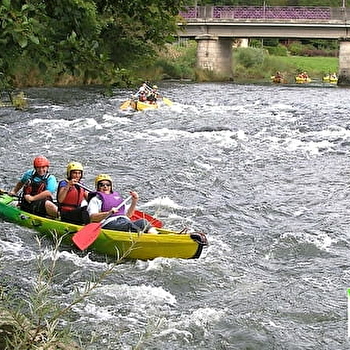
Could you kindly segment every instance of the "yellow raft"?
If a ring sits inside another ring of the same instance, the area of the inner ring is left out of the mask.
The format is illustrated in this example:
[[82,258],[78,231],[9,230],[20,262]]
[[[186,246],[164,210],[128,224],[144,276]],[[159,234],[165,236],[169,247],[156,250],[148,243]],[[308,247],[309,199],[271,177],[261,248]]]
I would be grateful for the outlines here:
[[307,78],[296,76],[295,78],[295,82],[300,84],[305,83],[309,83],[311,82],[311,78],[307,77]]
[[328,83],[337,84],[338,80],[338,78],[337,77],[326,75],[328,76],[323,77],[323,82]]

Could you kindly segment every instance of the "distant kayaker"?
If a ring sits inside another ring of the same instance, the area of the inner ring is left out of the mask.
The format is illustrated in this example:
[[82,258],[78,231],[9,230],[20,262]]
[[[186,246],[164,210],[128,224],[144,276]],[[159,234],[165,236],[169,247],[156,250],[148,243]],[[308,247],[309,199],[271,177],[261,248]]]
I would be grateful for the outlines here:
[[10,193],[16,195],[23,187],[23,191],[20,200],[20,208],[23,210],[36,215],[43,216],[48,215],[55,218],[57,217],[58,208],[53,202],[53,194],[55,193],[57,186],[57,181],[54,175],[48,173],[49,169],[50,163],[46,157],[42,156],[38,156],[34,158],[33,163],[34,169],[27,170],[22,176]]
[[153,84],[152,89],[149,93],[147,97],[147,100],[151,103],[156,103],[158,98],[160,97],[160,95],[158,91],[158,88],[155,84],[154,86]]
[[128,209],[124,205],[118,209],[116,209],[123,201],[123,199],[119,193],[112,190],[112,180],[110,176],[106,174],[101,174],[95,177],[95,184],[97,192],[91,193],[89,194],[90,199],[87,210],[90,216],[91,222],[99,222],[107,218],[107,220],[103,223],[102,228],[107,229],[121,231],[134,232],[157,233],[156,229],[150,225],[148,221],[144,219],[140,219],[135,221],[131,221],[130,218],[133,214],[139,197],[136,191],[130,192],[132,198],[132,202]]
[[67,166],[67,179],[59,181],[57,195],[58,206],[62,222],[63,221],[75,224],[86,224],[90,222],[90,218],[87,209],[87,202],[88,192],[82,187],[78,185],[81,181],[83,174],[83,167],[81,163],[77,162],[70,162]]
[[138,100],[143,102],[147,101],[148,92],[149,92],[148,86],[146,82],[144,82],[140,87],[135,96]]

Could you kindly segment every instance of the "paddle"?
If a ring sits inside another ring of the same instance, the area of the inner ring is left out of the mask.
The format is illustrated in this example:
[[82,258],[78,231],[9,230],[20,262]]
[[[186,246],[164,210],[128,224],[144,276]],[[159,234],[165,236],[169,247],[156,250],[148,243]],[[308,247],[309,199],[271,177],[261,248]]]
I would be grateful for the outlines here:
[[173,104],[173,102],[167,98],[163,97],[162,99],[165,104],[169,106],[172,106]]
[[[100,233],[103,224],[113,213],[111,212],[106,218],[101,221],[97,223],[92,223],[88,224],[76,233],[74,235],[72,239],[74,243],[75,243],[80,250],[84,250],[92,244],[97,238]],[[116,211],[132,198],[132,196],[129,196],[119,205],[115,208]]]
[[131,100],[128,100],[124,102],[120,105],[119,109],[120,108],[122,110],[124,110],[128,108],[129,106],[130,108]]
[[161,228],[163,227],[163,223],[159,220],[155,218],[148,214],[138,210],[134,210],[134,212],[130,219],[133,221],[135,221],[139,219],[145,219],[153,226],[157,228]]
[[2,194],[6,194],[10,196],[19,198],[19,196],[15,194],[13,194],[7,191],[0,189],[0,196]]
[[13,197],[12,200],[13,202],[13,198],[17,198],[17,200],[20,200],[21,196],[16,194],[11,193],[11,192],[0,189],[0,195],[5,194],[11,197]]
[[[159,220],[146,213],[143,212],[135,209],[133,214],[130,219],[133,221],[140,219],[145,219],[150,222],[151,225],[157,228],[161,228],[163,227],[163,223]],[[80,183],[76,183],[76,184],[84,189],[89,192],[93,192],[93,191],[84,185]]]

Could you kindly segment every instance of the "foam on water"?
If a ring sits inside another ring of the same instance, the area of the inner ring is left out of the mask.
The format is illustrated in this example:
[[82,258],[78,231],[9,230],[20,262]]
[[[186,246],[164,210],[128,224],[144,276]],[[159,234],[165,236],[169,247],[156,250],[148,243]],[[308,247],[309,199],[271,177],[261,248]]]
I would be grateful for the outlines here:
[[[344,337],[346,300],[344,291],[348,288],[350,267],[348,256],[350,245],[349,221],[348,170],[350,148],[346,89],[325,89],[317,86],[309,87],[205,83],[193,84],[164,82],[163,93],[176,103],[170,108],[166,107],[148,112],[126,114],[117,110],[119,105],[133,91],[116,89],[114,98],[101,97],[100,91],[79,88],[30,90],[34,108],[18,116],[18,112],[2,111],[0,130],[3,141],[0,158],[2,188],[11,188],[22,172],[30,167],[33,156],[45,153],[50,159],[52,172],[58,177],[65,176],[66,163],[73,159],[84,163],[85,184],[93,189],[95,174],[105,172],[113,176],[115,189],[124,194],[135,188],[140,194],[139,208],[161,218],[167,228],[180,230],[185,227],[208,233],[209,245],[198,260],[158,259],[148,262],[125,262],[116,266],[89,298],[74,308],[73,327],[81,335],[87,350],[104,349],[130,349],[138,346],[147,349],[193,349],[281,349],[293,345],[295,349],[311,348],[346,349],[349,345]],[[59,273],[53,289],[58,294],[53,298],[65,306],[71,301],[75,289],[82,291],[85,284],[111,267],[104,258],[65,249],[59,252]],[[7,223],[6,230],[0,230],[1,261],[6,261],[6,274],[23,287],[28,275],[36,276],[35,258],[39,251],[30,231]]]

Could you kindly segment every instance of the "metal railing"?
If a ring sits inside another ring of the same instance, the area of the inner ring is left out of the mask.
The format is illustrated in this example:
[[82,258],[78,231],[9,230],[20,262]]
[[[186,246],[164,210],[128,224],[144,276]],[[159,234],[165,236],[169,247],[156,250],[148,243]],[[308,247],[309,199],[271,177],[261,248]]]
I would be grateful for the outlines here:
[[233,19],[252,20],[256,19],[277,20],[319,20],[323,21],[336,20],[343,20],[347,18],[347,9],[344,7],[340,8],[322,7],[312,7],[274,6],[192,6],[179,13],[185,20],[198,19]]

